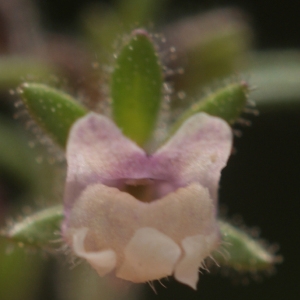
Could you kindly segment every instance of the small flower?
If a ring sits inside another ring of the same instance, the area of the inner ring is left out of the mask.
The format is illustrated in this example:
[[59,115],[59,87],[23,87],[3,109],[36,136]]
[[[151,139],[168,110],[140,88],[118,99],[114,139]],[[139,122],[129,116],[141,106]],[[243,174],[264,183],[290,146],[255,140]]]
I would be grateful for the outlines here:
[[101,277],[114,270],[117,277],[134,282],[144,282],[162,278],[173,274],[177,280],[195,288],[198,280],[198,270],[206,257],[220,245],[220,234],[216,218],[218,186],[221,172],[230,154],[232,142],[231,128],[221,119],[200,112],[188,119],[169,141],[153,154],[148,154],[125,136],[110,119],[94,113],[90,113],[75,123],[71,130],[67,146],[67,158],[68,168],[65,192],[65,220],[63,226],[63,236],[75,254],[87,260]]

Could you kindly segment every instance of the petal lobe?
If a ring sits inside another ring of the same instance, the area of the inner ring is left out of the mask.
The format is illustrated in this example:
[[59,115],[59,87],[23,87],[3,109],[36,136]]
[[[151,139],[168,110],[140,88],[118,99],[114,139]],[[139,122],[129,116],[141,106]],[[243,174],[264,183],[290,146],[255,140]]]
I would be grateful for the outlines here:
[[101,276],[103,276],[110,272],[115,268],[116,264],[116,255],[114,251],[110,249],[105,250],[97,252],[86,252],[84,248],[84,241],[87,234],[88,230],[87,228],[82,228],[74,232],[73,237],[73,249],[76,255],[85,259],[96,269],[97,273]]
[[172,275],[175,265],[181,254],[181,249],[173,240],[164,234],[153,228],[145,227],[144,228],[138,229],[124,250],[125,255],[125,259],[119,270],[117,272],[117,277],[135,282],[144,282],[162,278],[167,276]]

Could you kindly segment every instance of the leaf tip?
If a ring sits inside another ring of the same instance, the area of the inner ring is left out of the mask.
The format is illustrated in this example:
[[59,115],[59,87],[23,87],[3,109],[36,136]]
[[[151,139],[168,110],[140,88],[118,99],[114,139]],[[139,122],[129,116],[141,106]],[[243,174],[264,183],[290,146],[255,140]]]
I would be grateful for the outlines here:
[[236,271],[243,273],[247,272],[254,273],[264,271],[268,271],[274,269],[274,265],[281,263],[283,259],[282,255],[277,254],[278,246],[274,245],[269,245],[264,241],[260,240],[248,233],[224,221],[219,221],[223,243],[219,249],[219,250],[214,253],[214,258],[221,266],[228,267]]

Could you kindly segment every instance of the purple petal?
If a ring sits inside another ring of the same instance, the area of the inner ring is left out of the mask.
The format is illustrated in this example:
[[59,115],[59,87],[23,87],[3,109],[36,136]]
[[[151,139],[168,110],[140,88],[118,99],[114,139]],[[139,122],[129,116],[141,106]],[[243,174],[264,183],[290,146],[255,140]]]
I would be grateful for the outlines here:
[[231,150],[232,137],[231,130],[225,121],[218,118],[209,116],[204,113],[199,113],[187,120],[169,142],[152,155],[148,155],[132,141],[125,137],[112,121],[101,115],[91,113],[76,122],[71,130],[67,150],[68,173],[65,194],[65,203],[67,212],[84,189],[89,185],[95,183],[100,183],[105,185],[122,189],[122,185],[135,181],[140,182],[149,179],[154,182],[153,186],[154,192],[150,191],[156,200],[177,189],[193,182],[197,182],[208,188],[213,199],[216,199],[221,170],[225,165]]
[[110,119],[98,114],[91,113],[76,122],[71,129],[66,154],[68,166],[67,181],[65,193],[65,203],[69,208],[80,193],[87,185],[97,182],[110,186],[115,186],[118,179],[129,178],[147,178],[151,177],[147,167],[147,157],[145,152],[129,139],[123,136],[120,130]]
[[204,113],[198,113],[187,120],[172,138],[154,154],[155,166],[158,168],[152,172],[169,174],[172,178],[173,182],[179,186],[185,186],[192,182],[197,182],[209,189],[212,198],[216,201],[217,197],[218,184],[220,179],[221,171],[225,166],[231,151],[232,143],[232,131],[228,124],[220,118],[210,116]]
[[[103,116],[92,113],[76,122],[71,130],[67,148],[68,173],[65,192],[66,218],[63,227],[63,234],[66,241],[78,255],[87,259],[101,276],[115,268],[117,276],[134,281],[146,281],[168,275],[175,271],[175,278],[195,288],[198,278],[198,268],[205,257],[219,245],[219,231],[215,216],[217,191],[221,170],[225,165],[231,150],[232,138],[231,130],[225,121],[200,112],[187,120],[172,138],[153,155],[148,155],[132,141],[125,137],[112,121]],[[166,260],[164,251],[160,251],[156,239],[165,250],[173,255]],[[150,238],[142,234],[146,231],[151,231]],[[155,271],[151,269],[151,265],[156,265]],[[140,269],[140,262],[144,266]]]

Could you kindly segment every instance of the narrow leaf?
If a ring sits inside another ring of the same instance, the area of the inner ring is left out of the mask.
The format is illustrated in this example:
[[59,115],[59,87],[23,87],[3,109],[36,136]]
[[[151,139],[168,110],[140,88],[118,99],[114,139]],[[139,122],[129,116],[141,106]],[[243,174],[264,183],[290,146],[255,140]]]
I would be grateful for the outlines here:
[[228,122],[231,126],[235,122],[240,115],[244,109],[247,102],[247,97],[249,90],[248,85],[244,82],[237,83],[233,83],[221,88],[210,94],[206,97],[195,103],[181,115],[177,121],[173,126],[170,131],[170,135],[174,134],[177,130],[188,118],[197,113],[201,112],[205,112],[213,116],[216,116],[221,118]]
[[20,92],[23,100],[29,111],[33,119],[62,147],[65,147],[69,131],[70,128],[75,121],[86,114],[86,109],[77,102],[69,95],[55,89],[42,84],[30,83],[24,83],[20,88]]
[[116,61],[115,69],[112,75],[111,86],[112,106],[113,116],[117,124],[123,131],[123,133],[142,146],[151,135],[155,125],[159,109],[162,96],[162,70],[153,44],[147,32],[143,30],[135,30],[132,34],[132,38],[122,49]]
[[34,214],[25,218],[21,221],[14,224],[6,232],[5,229],[2,233],[2,236],[15,243],[34,248],[40,248],[49,251],[57,246],[57,245],[50,243],[61,237],[57,234],[60,230],[60,224],[62,220],[63,216],[63,210],[61,204],[41,211]]
[[227,266],[232,268],[238,271],[256,271],[267,270],[276,263],[280,262],[280,257],[276,256],[268,251],[263,245],[242,230],[237,228],[230,224],[223,221],[219,221],[221,231],[222,239],[222,245],[219,250],[214,252],[213,255],[214,259],[222,266]]

